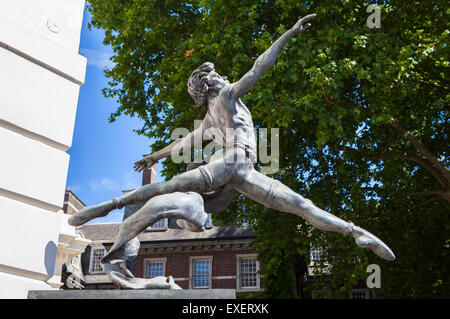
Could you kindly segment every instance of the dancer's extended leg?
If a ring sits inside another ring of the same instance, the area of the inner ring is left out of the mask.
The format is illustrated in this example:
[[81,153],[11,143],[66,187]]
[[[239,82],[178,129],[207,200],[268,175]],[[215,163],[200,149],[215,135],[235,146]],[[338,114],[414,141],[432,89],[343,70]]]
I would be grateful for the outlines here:
[[[229,183],[232,180],[239,179],[254,167],[250,159],[246,157],[245,149],[239,148],[231,148],[224,151],[215,153],[208,164],[199,167],[183,173],[166,182],[155,184],[149,184],[141,187],[118,198],[93,206],[87,207],[69,218],[68,223],[73,226],[79,226],[94,218],[104,216],[114,209],[119,209],[126,205],[145,202],[154,196],[176,192],[190,192],[205,193],[214,190]],[[225,206],[226,202],[221,200]]]
[[247,176],[245,181],[233,186],[240,192],[252,199],[268,207],[281,211],[292,213],[300,216],[309,222],[311,225],[320,230],[337,232],[346,235],[351,235],[355,240],[358,246],[369,249],[382,258],[389,260],[394,260],[395,256],[392,252],[382,241],[372,234],[363,229],[345,221],[315,206],[310,200],[306,199],[278,181],[268,177],[253,169]]
[[[112,200],[101,203],[97,205],[87,207],[76,214],[70,217],[68,221],[70,225],[75,226],[81,225],[92,219],[105,216],[111,211],[115,209],[119,209],[127,205],[133,204],[141,202],[145,202],[154,196],[176,192],[185,192],[189,191],[202,193],[209,190],[203,174],[199,168],[193,170],[180,174],[169,181],[155,184],[148,184]],[[229,179],[224,178],[223,181],[218,181],[221,186],[226,183]],[[226,178],[228,175],[224,175]]]

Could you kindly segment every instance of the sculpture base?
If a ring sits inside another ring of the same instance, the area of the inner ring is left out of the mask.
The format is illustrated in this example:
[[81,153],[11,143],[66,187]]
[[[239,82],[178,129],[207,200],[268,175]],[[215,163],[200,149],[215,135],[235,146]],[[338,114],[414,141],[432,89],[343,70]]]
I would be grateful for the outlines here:
[[32,290],[28,292],[28,299],[236,299],[235,289],[205,289],[197,290],[189,289],[183,290],[161,289],[133,290],[123,290],[62,290],[58,291],[52,290]]

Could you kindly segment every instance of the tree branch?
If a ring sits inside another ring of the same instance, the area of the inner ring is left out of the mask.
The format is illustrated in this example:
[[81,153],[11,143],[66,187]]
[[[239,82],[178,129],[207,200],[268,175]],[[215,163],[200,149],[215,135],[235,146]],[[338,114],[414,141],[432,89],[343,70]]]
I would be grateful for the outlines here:
[[431,198],[422,202],[421,203],[414,206],[414,208],[417,208],[425,205],[429,203],[429,202],[433,202],[438,200],[442,200],[442,197],[435,197]]
[[416,80],[414,80],[414,81],[422,83],[431,85],[442,89],[449,90],[448,87],[442,86],[436,83],[431,82],[420,79]]
[[[417,208],[425,205],[430,202],[439,201],[437,200],[442,200],[442,197],[434,197],[419,203],[421,204],[415,204],[413,208],[411,209],[416,209]],[[410,207],[406,207],[406,208],[401,209],[395,212],[398,213],[399,213],[410,210],[411,208]]]
[[390,123],[393,128],[399,132],[406,135],[407,138],[417,149],[425,158],[426,160],[430,162],[433,167],[439,171],[443,178],[446,182],[444,187],[445,189],[449,188],[450,182],[450,171],[441,161],[437,156],[433,155],[423,143],[412,133],[400,124],[398,120],[394,118],[392,118]]
[[404,191],[400,191],[397,193],[413,196],[419,196],[436,195],[443,196],[444,194],[444,192],[440,190],[435,190],[434,191],[430,191],[414,192]]
[[417,163],[417,164],[425,169],[433,175],[443,189],[446,189],[448,184],[447,181],[440,171],[429,161],[428,161],[426,157],[422,156],[421,157],[418,153],[414,154],[409,153],[402,157],[405,160],[411,161]]
[[322,88],[323,95],[327,103],[331,106],[335,103],[331,102],[325,92],[323,84],[321,84],[321,88]]
[[[427,192],[414,192],[414,195],[437,195],[441,197],[440,198],[450,202],[450,184],[442,172],[442,170],[437,167],[424,155],[420,153],[410,153],[399,156],[403,161],[410,161],[414,162],[419,166],[425,169],[432,174],[439,184],[443,189],[443,191],[440,190]],[[381,160],[386,158],[386,154],[382,153],[378,153],[370,151],[367,151],[356,149],[348,146],[339,145],[335,146],[330,146],[337,150],[355,154],[357,154],[363,158],[370,160]],[[431,155],[431,154],[428,150],[428,154]],[[448,170],[445,166],[443,167]],[[411,192],[410,195],[413,195]],[[427,149],[423,146],[423,148]]]

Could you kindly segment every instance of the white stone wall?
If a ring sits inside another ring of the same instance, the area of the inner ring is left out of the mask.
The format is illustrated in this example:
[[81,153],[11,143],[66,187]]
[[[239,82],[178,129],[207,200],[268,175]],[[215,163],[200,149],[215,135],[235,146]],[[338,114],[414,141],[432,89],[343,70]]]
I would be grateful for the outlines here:
[[[66,152],[71,147],[79,89],[84,81],[87,60],[78,54],[81,27],[85,0],[0,0],[0,219],[0,298],[26,298],[29,290],[52,289],[48,281],[55,273],[55,261],[66,219],[61,213],[63,205],[69,158]],[[72,229],[63,233],[73,233]]]

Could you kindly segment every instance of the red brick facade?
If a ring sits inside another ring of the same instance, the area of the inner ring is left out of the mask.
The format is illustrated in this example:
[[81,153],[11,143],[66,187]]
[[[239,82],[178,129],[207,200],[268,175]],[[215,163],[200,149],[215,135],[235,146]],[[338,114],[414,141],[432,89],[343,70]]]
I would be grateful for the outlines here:
[[192,257],[212,257],[211,288],[215,289],[220,288],[235,289],[237,281],[236,277],[238,276],[237,271],[238,255],[255,254],[252,250],[248,249],[244,250],[231,250],[218,250],[204,251],[204,250],[185,252],[162,253],[150,254],[140,254],[136,260],[133,273],[137,277],[146,278],[146,259],[158,259],[166,258],[165,275],[171,275],[177,284],[184,289],[190,289],[189,283],[191,279],[191,267]]

